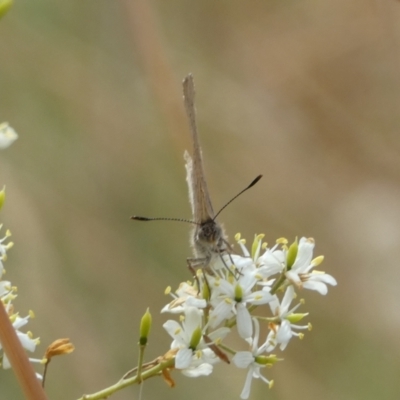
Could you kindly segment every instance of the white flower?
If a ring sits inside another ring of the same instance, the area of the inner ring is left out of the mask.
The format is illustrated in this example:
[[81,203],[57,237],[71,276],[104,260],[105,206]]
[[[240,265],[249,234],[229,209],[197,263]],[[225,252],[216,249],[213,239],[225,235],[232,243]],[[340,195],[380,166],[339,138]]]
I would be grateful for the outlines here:
[[258,281],[263,278],[262,269],[240,271],[240,276],[235,280],[231,275],[230,280],[219,278],[211,278],[210,281],[213,290],[211,302],[214,307],[210,314],[209,321],[210,327],[216,327],[223,321],[235,315],[237,324],[238,333],[242,338],[247,339],[251,337],[253,333],[250,313],[247,308],[247,304],[258,305],[265,304],[272,300],[273,296],[267,291],[264,290],[252,292],[253,288]]
[[268,277],[282,272],[286,266],[286,259],[287,253],[285,250],[279,249],[277,244],[271,249],[267,248],[263,255],[257,259],[257,265],[263,266],[267,269],[268,273]]
[[[12,324],[21,343],[24,349],[32,352],[35,350],[36,346],[39,342],[39,338],[33,339],[30,332],[26,333],[20,332],[19,329],[23,326],[27,324],[28,320],[31,316],[31,314],[23,318],[16,315],[10,317],[14,320]],[[6,354],[3,352],[3,358],[2,367],[5,369],[10,368],[11,366]],[[10,306],[10,302],[6,308],[8,309]],[[1,342],[0,344],[0,350],[2,349]]]
[[[13,246],[13,242],[8,242],[7,244],[3,244],[3,242],[11,236],[11,234],[9,230],[7,230],[5,236],[1,239],[0,240],[0,278],[1,278],[5,270],[4,269],[3,263],[7,258],[7,253],[6,255],[7,250],[11,248]],[[0,226],[0,230],[2,226],[2,224],[1,223]]]
[[14,129],[12,127],[11,128],[7,122],[0,124],[0,149],[4,149],[10,146],[18,137],[18,136]]
[[[270,323],[271,330],[267,340],[271,346],[280,344],[280,350],[284,350],[293,336],[300,336],[300,334],[293,331],[293,329],[301,330],[304,329],[309,329],[309,326],[297,325],[290,322],[290,317],[294,316],[294,312],[300,305],[300,303],[291,309],[289,310],[290,303],[295,297],[295,291],[292,285],[287,288],[281,304],[276,296],[269,304],[271,311],[278,320],[277,323]],[[299,320],[308,314],[297,314],[295,319]]]
[[[243,257],[232,255],[235,266],[241,273],[248,270],[252,271],[258,268],[262,269],[264,279],[274,274],[282,271],[283,267],[282,263],[276,259],[272,253],[278,245],[277,245],[272,249],[267,249],[263,256],[259,256],[262,247],[262,240],[264,237],[263,233],[255,236],[252,246],[252,252],[251,254],[245,245],[247,240],[241,238],[239,233],[235,237],[245,257]],[[280,249],[276,254],[283,253]]]
[[[39,338],[32,338],[31,332],[24,333],[19,330],[28,323],[29,318],[33,317],[33,312],[30,311],[28,315],[24,317],[20,317],[18,313],[14,311],[12,302],[17,296],[15,293],[17,289],[9,281],[1,280],[0,283],[0,301],[4,306],[12,325],[21,344],[24,349],[31,352],[35,351],[36,345],[39,344]],[[7,250],[13,246],[12,242],[4,244],[5,240],[11,235],[8,229],[5,235],[0,241],[0,279],[5,271],[2,261],[5,261],[7,257]],[[2,368],[6,369],[12,367],[6,354],[3,351],[0,355],[0,359],[2,360]],[[38,360],[29,358],[30,362],[38,362]],[[0,353],[2,349],[2,346],[0,342]],[[37,374],[40,379],[42,379],[41,375]],[[1,131],[0,133],[0,143],[1,141]],[[0,225],[1,230],[2,225]]]
[[261,356],[265,351],[267,345],[265,343],[258,348],[259,332],[259,323],[254,317],[253,319],[255,329],[255,333],[254,338],[252,342],[251,352],[245,351],[237,352],[234,356],[232,360],[235,365],[239,368],[249,368],[244,386],[240,396],[242,399],[246,399],[250,396],[251,382],[253,378],[257,379],[260,378],[265,382],[271,387],[274,381],[270,381],[266,378],[260,373],[260,369],[265,367],[267,364],[267,359]]
[[[182,370],[182,373],[188,376],[193,377],[210,374],[212,371],[212,364],[220,360],[204,341],[202,337],[202,313],[196,307],[185,307],[185,318],[181,324],[173,320],[168,320],[163,326],[173,339],[171,346],[172,349],[178,348],[179,349],[175,357],[175,367]],[[222,328],[209,334],[208,337],[213,341],[222,339],[231,331],[227,328]]]
[[12,291],[11,282],[7,281],[0,281],[0,300],[2,300],[6,301],[6,296]]
[[205,308],[207,306],[207,302],[203,299],[198,298],[198,293],[197,289],[185,282],[180,284],[179,288],[176,291],[176,295],[169,292],[174,299],[161,310],[161,313],[167,312],[171,313],[176,314],[184,312],[185,307],[193,307],[201,309]]
[[313,239],[302,237],[299,242],[297,255],[294,263],[290,270],[286,272],[286,278],[298,287],[317,291],[324,296],[328,292],[327,284],[334,286],[338,283],[336,281],[332,276],[319,271],[314,271],[310,272],[312,268],[318,265],[323,261],[323,257],[318,257],[313,260],[313,249],[315,244]]

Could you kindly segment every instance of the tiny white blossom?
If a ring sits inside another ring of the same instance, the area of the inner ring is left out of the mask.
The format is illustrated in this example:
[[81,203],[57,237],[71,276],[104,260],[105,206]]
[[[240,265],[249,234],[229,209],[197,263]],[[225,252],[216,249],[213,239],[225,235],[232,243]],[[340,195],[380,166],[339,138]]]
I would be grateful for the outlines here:
[[[9,242],[6,244],[4,244],[5,240],[9,238],[12,235],[8,229],[4,237],[0,239],[0,280],[5,271],[4,268],[3,263],[7,258],[7,250],[11,248],[13,246],[13,242]],[[2,226],[2,224],[1,223],[0,226],[0,230]]]
[[251,352],[247,351],[241,351],[236,353],[232,359],[233,363],[239,368],[249,368],[243,389],[240,395],[241,399],[248,399],[250,394],[251,384],[253,378],[257,379],[259,378],[266,382],[271,388],[273,382],[264,377],[260,372],[260,369],[265,367],[267,365],[256,361],[261,361],[260,355],[265,352],[266,346],[266,342],[258,348],[259,332],[259,324],[257,319],[253,318],[254,325],[255,331],[254,337],[252,341]]
[[12,282],[6,281],[0,281],[0,300],[6,301],[6,297],[10,292],[12,290],[11,283]]
[[[33,312],[30,311],[28,315],[24,317],[20,317],[18,313],[13,311],[14,309],[12,302],[17,296],[15,293],[17,288],[12,286],[11,282],[3,280],[0,281],[0,301],[4,306],[10,320],[10,321],[23,348],[28,351],[33,352],[39,343],[39,338],[32,338],[32,334],[29,332],[25,333],[20,331],[21,328],[27,324],[29,319],[33,316]],[[5,271],[3,265],[3,261],[5,261],[7,257],[7,250],[13,246],[13,242],[4,243],[7,238],[12,234],[7,230],[5,236],[0,241],[0,279],[1,279]],[[2,361],[2,368],[7,369],[11,367],[11,365],[7,356],[4,352],[0,342],[0,352],[2,353],[0,357]],[[29,358],[30,362],[38,362],[38,360],[36,359]],[[0,141],[1,143],[2,128],[0,124]],[[41,375],[37,374],[38,378],[42,379]],[[2,226],[0,225],[0,230]]]
[[[196,307],[185,307],[185,318],[181,324],[173,320],[168,320],[163,326],[173,339],[171,346],[172,349],[177,348],[179,349],[175,357],[175,367],[182,370],[182,373],[188,376],[193,377],[210,374],[212,371],[212,364],[220,360],[204,341],[202,337],[202,313]],[[227,328],[222,328],[207,335],[212,341],[223,338],[231,331]]]
[[[31,352],[35,350],[36,346],[39,342],[39,338],[33,339],[30,333],[23,333],[18,330],[27,323],[30,315],[27,316],[23,318],[17,316],[13,316],[14,320],[12,324],[20,341],[23,348]],[[3,357],[2,368],[7,369],[11,367],[10,363],[6,354],[3,351]],[[1,342],[0,344],[0,350],[2,350]]]
[[299,242],[297,255],[294,263],[290,270],[286,272],[286,278],[298,287],[317,291],[321,294],[325,295],[328,291],[327,284],[334,286],[337,284],[336,280],[332,276],[319,271],[311,271],[311,269],[320,263],[323,258],[321,257],[312,260],[313,254],[313,249],[315,245],[314,239],[302,237]]
[[170,303],[163,307],[161,313],[167,312],[171,313],[176,314],[184,312],[185,307],[193,307],[201,309],[205,308],[207,306],[207,302],[203,299],[199,298],[197,289],[185,282],[180,284],[179,288],[176,290],[176,294],[170,293],[173,299]]
[[0,124],[0,149],[4,149],[10,146],[18,137],[18,136],[14,129],[12,127],[8,126],[10,125],[6,122]]
[[211,301],[214,307],[211,312],[209,319],[210,327],[216,327],[223,321],[235,315],[236,315],[238,333],[242,338],[247,339],[251,337],[253,333],[251,320],[251,316],[247,308],[247,304],[259,305],[268,303],[273,297],[269,292],[264,290],[258,291],[252,291],[257,281],[264,277],[260,275],[261,269],[251,271],[240,271],[241,275],[236,279],[210,278],[213,289],[213,293]]
[[268,271],[268,277],[282,272],[286,266],[286,251],[285,251],[276,247],[279,245],[275,245],[272,249],[267,248],[263,255],[258,258],[257,263],[258,265],[266,267]]
[[300,334],[293,331],[293,329],[301,330],[309,328],[308,325],[304,326],[291,323],[288,319],[300,305],[300,303],[291,309],[289,311],[289,307],[292,301],[295,297],[295,292],[293,287],[291,284],[286,290],[283,298],[280,303],[278,297],[275,297],[269,304],[271,310],[275,317],[279,319],[279,324],[271,323],[270,325],[272,328],[267,341],[271,344],[280,344],[280,350],[284,350],[293,336],[299,336]]

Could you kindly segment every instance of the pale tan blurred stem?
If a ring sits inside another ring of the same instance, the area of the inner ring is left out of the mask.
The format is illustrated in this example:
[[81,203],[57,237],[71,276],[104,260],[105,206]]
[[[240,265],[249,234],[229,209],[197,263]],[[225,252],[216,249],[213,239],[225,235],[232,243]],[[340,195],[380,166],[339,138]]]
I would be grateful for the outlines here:
[[192,71],[186,71],[182,77],[176,78],[173,72],[163,45],[156,18],[150,1],[146,0],[124,0],[123,2],[131,31],[134,45],[137,52],[143,65],[144,70],[150,85],[174,142],[181,153],[183,146],[180,145],[181,140],[188,136],[181,131],[187,129],[187,123],[182,104],[181,87],[181,81],[186,74]]
[[11,323],[8,315],[2,302],[0,300],[0,341],[4,350],[16,375],[27,400],[46,400],[47,397],[42,387],[40,382],[37,378],[34,370],[23,348]]

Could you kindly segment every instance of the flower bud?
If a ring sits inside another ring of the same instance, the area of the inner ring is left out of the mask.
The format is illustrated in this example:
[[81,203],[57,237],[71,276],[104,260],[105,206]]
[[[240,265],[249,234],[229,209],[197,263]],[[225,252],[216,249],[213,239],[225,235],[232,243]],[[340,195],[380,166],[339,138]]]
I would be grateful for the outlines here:
[[192,336],[190,342],[189,348],[193,350],[194,351],[197,347],[200,341],[202,336],[202,332],[200,327],[198,327],[193,331]]
[[286,319],[292,324],[294,324],[300,321],[305,317],[309,315],[309,313],[293,313],[286,317]]
[[2,190],[0,192],[0,210],[1,210],[4,204],[5,200],[5,185]]
[[243,290],[240,284],[236,284],[235,289],[235,296],[234,298],[236,302],[241,302],[243,298]]
[[6,13],[13,3],[13,0],[0,0],[0,18]]
[[298,244],[297,237],[296,239],[290,246],[288,250],[287,257],[287,269],[290,270],[295,262],[297,256],[298,250]]
[[152,318],[148,308],[147,309],[141,320],[140,329],[140,333],[139,344],[143,346],[147,344],[147,340],[150,330],[152,322]]

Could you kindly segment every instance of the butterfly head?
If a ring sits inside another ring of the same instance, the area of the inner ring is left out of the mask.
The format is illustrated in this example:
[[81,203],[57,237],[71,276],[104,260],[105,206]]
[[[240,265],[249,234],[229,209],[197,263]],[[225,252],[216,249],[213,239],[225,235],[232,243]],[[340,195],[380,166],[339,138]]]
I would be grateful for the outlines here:
[[216,222],[210,218],[198,225],[195,235],[196,237],[196,241],[213,244],[212,243],[218,244],[223,236],[223,232],[221,226]]

